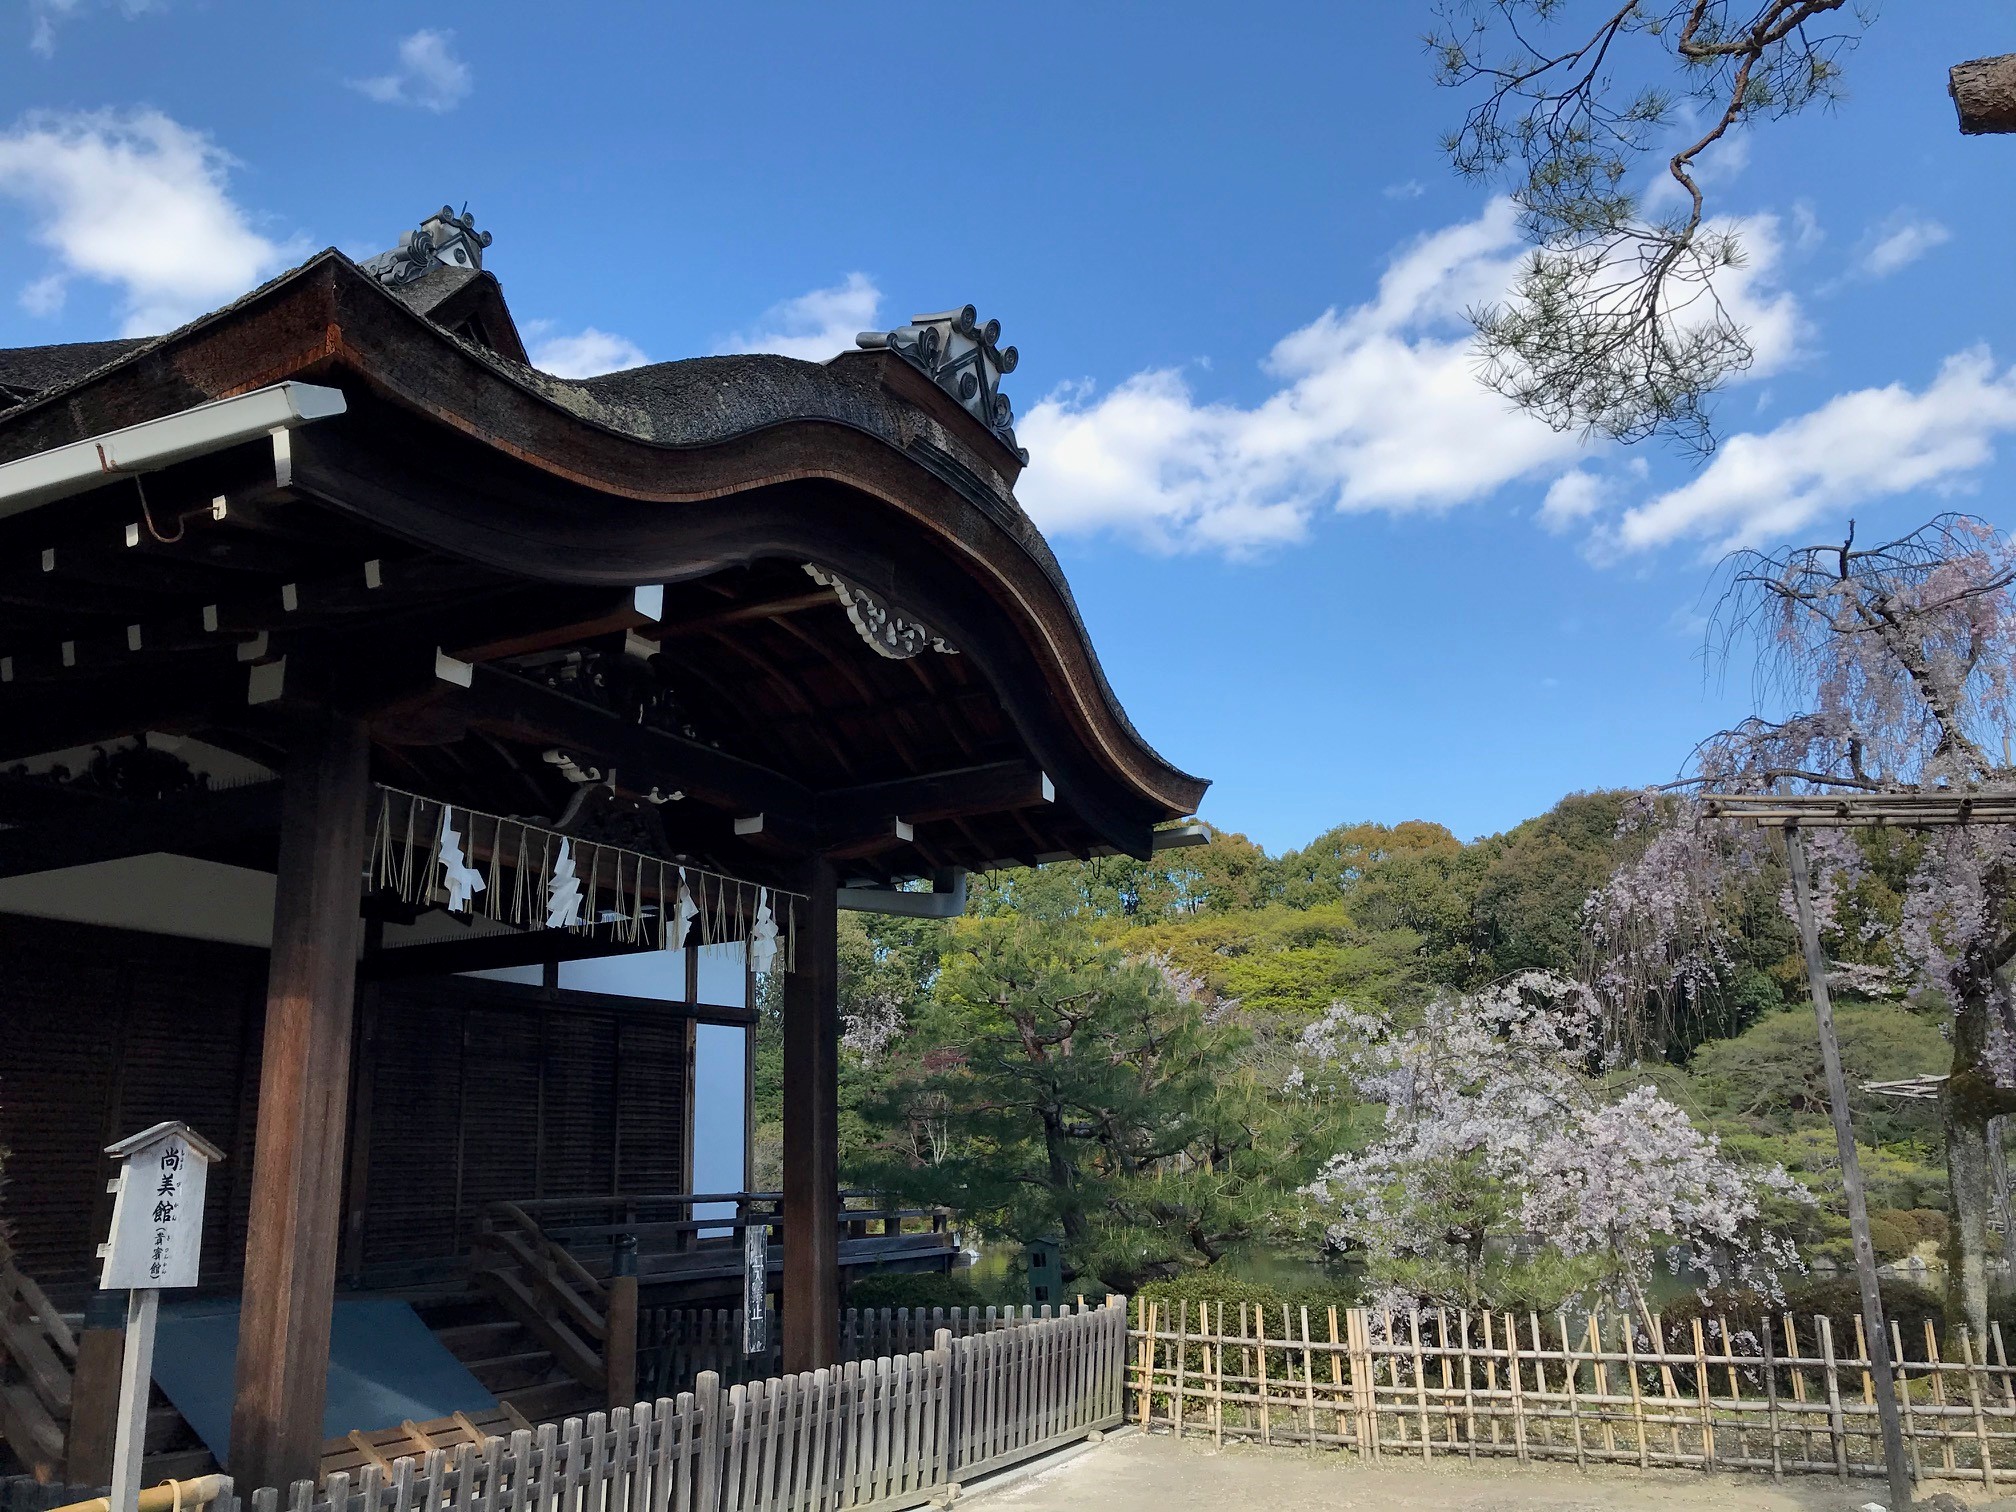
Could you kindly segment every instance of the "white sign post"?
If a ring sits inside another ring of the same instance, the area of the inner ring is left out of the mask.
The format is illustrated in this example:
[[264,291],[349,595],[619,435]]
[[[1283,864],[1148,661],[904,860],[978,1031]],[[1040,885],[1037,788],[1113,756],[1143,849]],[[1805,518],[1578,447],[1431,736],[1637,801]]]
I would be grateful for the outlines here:
[[744,1308],[745,1320],[743,1352],[747,1357],[762,1354],[768,1349],[768,1328],[767,1309],[769,1233],[767,1220],[752,1214],[748,1218],[744,1233]]
[[208,1165],[222,1158],[222,1152],[178,1120],[156,1125],[105,1149],[122,1166],[109,1188],[115,1195],[110,1240],[102,1248],[101,1290],[130,1290],[109,1503],[112,1512],[137,1512],[160,1290],[197,1285]]

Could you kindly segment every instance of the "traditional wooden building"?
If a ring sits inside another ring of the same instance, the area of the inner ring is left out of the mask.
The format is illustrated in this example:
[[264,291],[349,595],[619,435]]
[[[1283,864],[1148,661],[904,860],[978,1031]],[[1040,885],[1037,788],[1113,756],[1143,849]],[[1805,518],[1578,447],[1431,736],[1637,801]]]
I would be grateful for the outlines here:
[[[831,1359],[838,1294],[836,908],[953,912],[968,868],[1157,849],[1205,788],[1152,751],[1114,700],[1055,559],[1013,496],[1024,461],[999,384],[1015,357],[971,308],[919,318],[823,365],[761,354],[680,360],[569,382],[531,368],[474,224],[443,209],[384,256],[359,264],[333,249],[165,338],[0,351],[0,700],[0,1210],[24,1293],[0,1306],[15,1321],[88,1292],[106,1215],[104,1143],[163,1118],[182,1117],[226,1151],[211,1180],[205,1279],[241,1299],[230,1467],[250,1484],[283,1484],[315,1469],[337,1288],[409,1284],[468,1254],[488,1205],[693,1191],[696,1033],[747,1026],[755,973],[782,974],[786,1068],[782,1318],[788,1369]],[[0,1431],[22,1436],[38,1362],[19,1328],[1,1335]]]

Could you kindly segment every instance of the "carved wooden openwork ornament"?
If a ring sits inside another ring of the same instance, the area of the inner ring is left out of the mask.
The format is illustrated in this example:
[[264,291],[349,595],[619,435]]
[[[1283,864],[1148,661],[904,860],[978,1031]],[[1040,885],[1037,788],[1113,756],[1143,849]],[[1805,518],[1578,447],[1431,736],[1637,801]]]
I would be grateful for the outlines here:
[[875,592],[816,564],[806,563],[803,568],[815,581],[833,590],[860,636],[877,653],[889,659],[907,660],[931,649],[944,654],[958,654],[956,647],[929,627],[903,613]]
[[959,310],[913,316],[911,323],[888,332],[861,332],[855,340],[861,349],[890,349],[920,369],[954,397],[1026,465],[1029,455],[1016,444],[1011,403],[999,388],[1001,377],[1015,370],[1019,356],[1015,347],[999,348],[1000,321],[979,322],[976,307],[968,303]]

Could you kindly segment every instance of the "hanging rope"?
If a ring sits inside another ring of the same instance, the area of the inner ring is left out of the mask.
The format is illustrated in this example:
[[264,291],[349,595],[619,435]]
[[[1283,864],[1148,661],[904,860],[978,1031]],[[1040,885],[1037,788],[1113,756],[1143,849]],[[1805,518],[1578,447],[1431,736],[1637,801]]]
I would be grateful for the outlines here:
[[[372,887],[422,909],[445,903],[442,845],[444,830],[458,837],[464,863],[488,884],[466,898],[466,914],[521,928],[544,928],[562,834],[543,826],[444,802],[381,784],[365,876]],[[686,897],[701,946],[746,940],[758,920],[761,890],[757,884],[624,848],[576,840],[572,850],[582,900],[569,931],[592,936],[601,930],[611,942],[644,945],[655,936],[660,948],[686,944],[680,899]],[[769,889],[774,920],[783,938],[775,959],[786,971],[794,968],[798,900],[804,895]]]

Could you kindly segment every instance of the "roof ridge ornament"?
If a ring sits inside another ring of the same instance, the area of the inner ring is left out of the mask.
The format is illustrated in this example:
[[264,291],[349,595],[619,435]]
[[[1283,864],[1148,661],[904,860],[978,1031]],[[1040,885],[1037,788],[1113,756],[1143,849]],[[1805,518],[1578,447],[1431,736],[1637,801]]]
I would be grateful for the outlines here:
[[393,249],[360,262],[359,267],[382,283],[394,288],[415,281],[436,267],[482,269],[482,251],[493,242],[493,233],[477,231],[466,207],[459,215],[447,204],[415,229],[403,235]]
[[999,391],[1000,378],[1016,369],[1019,355],[1015,347],[999,348],[1000,321],[992,319],[980,324],[975,305],[968,304],[957,310],[912,316],[911,323],[888,332],[862,332],[856,337],[858,347],[869,350],[888,349],[908,360],[959,401],[1026,465],[1029,454],[1016,443],[1011,401]]
[[957,648],[934,630],[904,613],[878,594],[849,579],[812,563],[803,563],[803,569],[819,584],[832,589],[859,635],[877,654],[892,660],[909,660],[931,649],[947,655],[958,655]]

